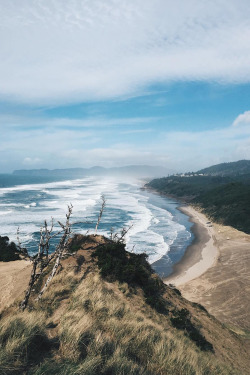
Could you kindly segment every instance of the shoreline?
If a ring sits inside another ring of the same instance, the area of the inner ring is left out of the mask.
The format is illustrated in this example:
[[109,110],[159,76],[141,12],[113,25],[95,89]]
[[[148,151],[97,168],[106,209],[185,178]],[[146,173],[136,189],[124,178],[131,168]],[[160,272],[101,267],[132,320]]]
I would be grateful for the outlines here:
[[199,212],[190,206],[181,206],[177,208],[183,213],[189,217],[189,221],[193,223],[191,230],[194,235],[194,239],[191,244],[187,247],[185,252],[180,261],[174,264],[172,273],[163,279],[164,283],[168,284],[170,283],[176,286],[179,286],[201,276],[210,268],[214,265],[219,255],[219,251],[216,245],[216,240],[212,222],[207,219],[205,215]]
[[[173,265],[173,270],[170,275],[162,278],[164,283],[179,286],[185,284],[194,279],[198,278],[211,268],[216,262],[219,256],[219,250],[216,244],[216,240],[213,227],[214,223],[209,220],[206,216],[198,211],[188,204],[187,197],[177,198],[176,196],[160,192],[153,188],[144,186],[144,189],[168,198],[173,199],[180,203],[179,207],[176,208],[184,214],[189,217],[189,221],[193,223],[191,230],[194,236],[192,243],[188,245],[181,259]],[[212,224],[207,225],[208,222]]]
[[[203,214],[191,206],[185,200],[180,202],[178,209],[189,217],[190,222],[194,223],[191,229],[195,237],[191,244],[187,247],[185,252],[180,261],[173,266],[173,272],[162,280],[167,284],[173,284],[179,289],[183,297],[190,301],[200,304],[206,308],[208,312],[214,316],[231,330],[241,336],[247,344],[249,342],[250,322],[250,275],[249,271],[250,267],[250,235],[240,231],[232,227],[212,222]],[[164,197],[169,195],[161,194]]]

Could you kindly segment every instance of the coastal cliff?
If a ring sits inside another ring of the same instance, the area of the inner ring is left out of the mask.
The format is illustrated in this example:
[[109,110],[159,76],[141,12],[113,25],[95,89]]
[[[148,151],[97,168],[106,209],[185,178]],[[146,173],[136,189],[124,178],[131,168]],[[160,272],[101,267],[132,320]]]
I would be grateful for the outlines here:
[[[178,290],[168,285],[164,285],[160,278],[153,272],[144,255],[128,254],[123,244],[118,244],[100,236],[88,236],[76,235],[69,244],[76,254],[65,257],[57,274],[41,300],[36,301],[36,294],[43,281],[34,289],[27,311],[18,311],[18,298],[13,304],[2,311],[0,323],[0,373],[5,374],[125,374],[168,375],[215,374],[247,374],[249,363],[248,357],[244,344],[238,336],[230,331],[206,311],[201,305],[187,301]],[[24,285],[28,281],[27,276],[23,280]]]

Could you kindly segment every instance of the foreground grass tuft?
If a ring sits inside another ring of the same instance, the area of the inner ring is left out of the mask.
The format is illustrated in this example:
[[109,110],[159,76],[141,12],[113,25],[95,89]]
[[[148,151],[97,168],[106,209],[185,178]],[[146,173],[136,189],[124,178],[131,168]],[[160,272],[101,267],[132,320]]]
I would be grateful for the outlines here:
[[0,374],[18,373],[30,364],[39,362],[49,353],[51,348],[50,343],[45,331],[45,318],[43,314],[39,313],[18,313],[0,321],[0,345],[1,349],[0,354]]

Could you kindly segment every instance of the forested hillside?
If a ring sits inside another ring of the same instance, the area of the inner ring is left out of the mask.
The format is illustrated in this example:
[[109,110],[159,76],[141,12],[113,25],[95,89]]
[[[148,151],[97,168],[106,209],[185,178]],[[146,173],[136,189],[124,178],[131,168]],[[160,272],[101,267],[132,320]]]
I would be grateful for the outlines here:
[[162,193],[184,199],[186,201],[199,206],[208,217],[215,221],[226,225],[230,225],[239,230],[250,233],[250,173],[243,174],[244,170],[249,172],[250,165],[250,161],[240,161],[233,163],[226,163],[215,166],[193,173],[180,175],[176,175],[153,180],[145,186],[155,189]]
[[210,175],[231,176],[237,176],[245,174],[250,174],[250,160],[242,160],[235,162],[223,163],[199,170],[197,173],[207,174]]

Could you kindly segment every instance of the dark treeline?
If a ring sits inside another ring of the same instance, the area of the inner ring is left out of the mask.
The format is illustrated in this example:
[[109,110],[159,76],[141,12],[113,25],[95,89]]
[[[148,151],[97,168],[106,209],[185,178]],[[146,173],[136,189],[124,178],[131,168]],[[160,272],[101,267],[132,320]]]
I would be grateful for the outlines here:
[[[162,193],[184,199],[186,201],[199,206],[208,217],[219,223],[232,226],[237,229],[250,234],[250,176],[249,169],[245,167],[243,174],[243,167],[242,162],[246,167],[246,160],[234,163],[226,163],[216,166],[210,167],[196,173],[191,173],[183,175],[176,175],[152,180],[147,186],[153,188]],[[230,170],[230,164],[232,164],[232,170]],[[201,173],[206,171],[206,175]]]

